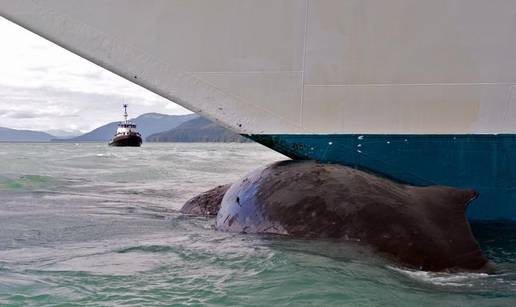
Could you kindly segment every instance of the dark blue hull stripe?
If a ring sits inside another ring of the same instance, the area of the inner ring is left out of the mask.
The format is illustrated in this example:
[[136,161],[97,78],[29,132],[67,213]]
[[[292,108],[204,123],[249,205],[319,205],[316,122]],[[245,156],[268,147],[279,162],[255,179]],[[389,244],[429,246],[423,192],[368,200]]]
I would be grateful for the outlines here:
[[430,185],[435,184],[466,188],[473,188],[480,192],[480,197],[470,205],[468,212],[470,219],[486,220],[501,219],[509,219],[516,220],[516,135],[511,134],[497,135],[379,135],[375,134],[355,135],[346,134],[324,135],[300,135],[277,134],[273,135],[245,135],[248,137],[294,159],[312,159],[324,162],[344,164],[371,171],[401,182],[417,185]]

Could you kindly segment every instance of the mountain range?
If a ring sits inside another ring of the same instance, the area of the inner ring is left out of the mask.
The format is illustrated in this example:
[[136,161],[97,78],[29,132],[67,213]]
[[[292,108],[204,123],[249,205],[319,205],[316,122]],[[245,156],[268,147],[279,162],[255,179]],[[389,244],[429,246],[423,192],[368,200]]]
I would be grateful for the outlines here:
[[70,138],[78,136],[84,134],[79,130],[69,130],[53,129],[55,130],[51,130],[43,131],[57,138]]
[[[172,129],[187,121],[199,117],[195,114],[181,115],[168,115],[156,113],[147,113],[130,120],[135,123],[143,139],[152,134]],[[106,124],[80,136],[64,140],[65,141],[75,142],[102,141],[107,142],[112,138],[116,131],[119,122],[112,122],[107,124]],[[57,141],[63,141],[62,139]]]
[[[181,115],[168,115],[156,113],[147,113],[130,120],[135,123],[143,139],[150,142],[245,142],[248,140],[229,130],[195,114]],[[79,136],[71,137],[68,136],[78,133],[58,130],[50,130],[55,133],[26,130],[19,130],[7,128],[0,128],[0,141],[15,142],[46,142],[50,141],[69,142],[107,142],[112,138],[117,128],[118,122],[111,122]]]
[[182,124],[173,129],[151,135],[145,140],[149,142],[249,142],[249,140],[230,130],[214,123],[206,118],[198,117]]
[[47,142],[55,138],[55,136],[44,132],[28,130],[20,130],[0,127],[0,141],[9,142]]

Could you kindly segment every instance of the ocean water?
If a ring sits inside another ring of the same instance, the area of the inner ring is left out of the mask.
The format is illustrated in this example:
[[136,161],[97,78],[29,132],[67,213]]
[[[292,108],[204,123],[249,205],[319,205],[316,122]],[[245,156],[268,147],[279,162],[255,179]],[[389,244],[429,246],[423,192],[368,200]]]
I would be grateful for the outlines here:
[[218,185],[231,182],[255,168],[284,157],[256,144],[145,144],[140,148],[112,148],[100,143],[84,144],[18,144],[0,143],[0,306],[211,306],[221,305],[242,306],[516,306],[516,225],[508,223],[473,224],[475,233],[487,255],[498,267],[498,274],[447,274],[408,270],[376,257],[363,248],[329,242],[291,239],[277,236],[264,236],[224,233],[213,230],[213,219],[184,217],[176,211],[189,197]]

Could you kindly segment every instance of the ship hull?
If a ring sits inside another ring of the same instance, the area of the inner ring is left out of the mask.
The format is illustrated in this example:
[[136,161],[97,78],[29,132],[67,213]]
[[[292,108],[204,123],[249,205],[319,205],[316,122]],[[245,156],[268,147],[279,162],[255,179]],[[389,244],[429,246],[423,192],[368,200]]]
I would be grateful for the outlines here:
[[112,139],[109,143],[110,146],[121,147],[140,147],[142,143],[142,140],[140,136],[136,135],[122,135],[124,136],[119,136]]
[[473,188],[480,192],[479,198],[472,203],[468,209],[468,217],[473,220],[481,220],[516,219],[516,135],[416,135],[348,134],[309,135],[269,134],[267,135],[245,135],[250,138],[285,155],[295,159],[312,159],[324,162],[348,165],[373,172],[400,182],[424,186],[429,185],[446,185],[463,188]]
[[469,216],[476,219],[516,219],[514,181],[516,160],[512,135],[516,133],[516,1],[506,0],[351,0],[347,1],[331,0],[240,0],[66,1],[0,0],[0,15],[121,76],[210,119],[293,158],[312,159],[361,167],[412,184],[441,184],[478,189],[482,196],[470,206]]

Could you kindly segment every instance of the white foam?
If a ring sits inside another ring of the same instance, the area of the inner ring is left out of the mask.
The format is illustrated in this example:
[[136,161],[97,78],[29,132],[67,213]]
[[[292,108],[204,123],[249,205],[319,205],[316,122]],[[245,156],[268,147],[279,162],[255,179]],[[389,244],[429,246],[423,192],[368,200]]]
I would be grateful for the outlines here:
[[423,271],[404,269],[396,267],[388,266],[388,268],[398,272],[408,277],[419,281],[436,285],[440,286],[469,287],[473,286],[473,281],[480,279],[489,277],[489,274],[483,273],[456,273],[434,272]]

